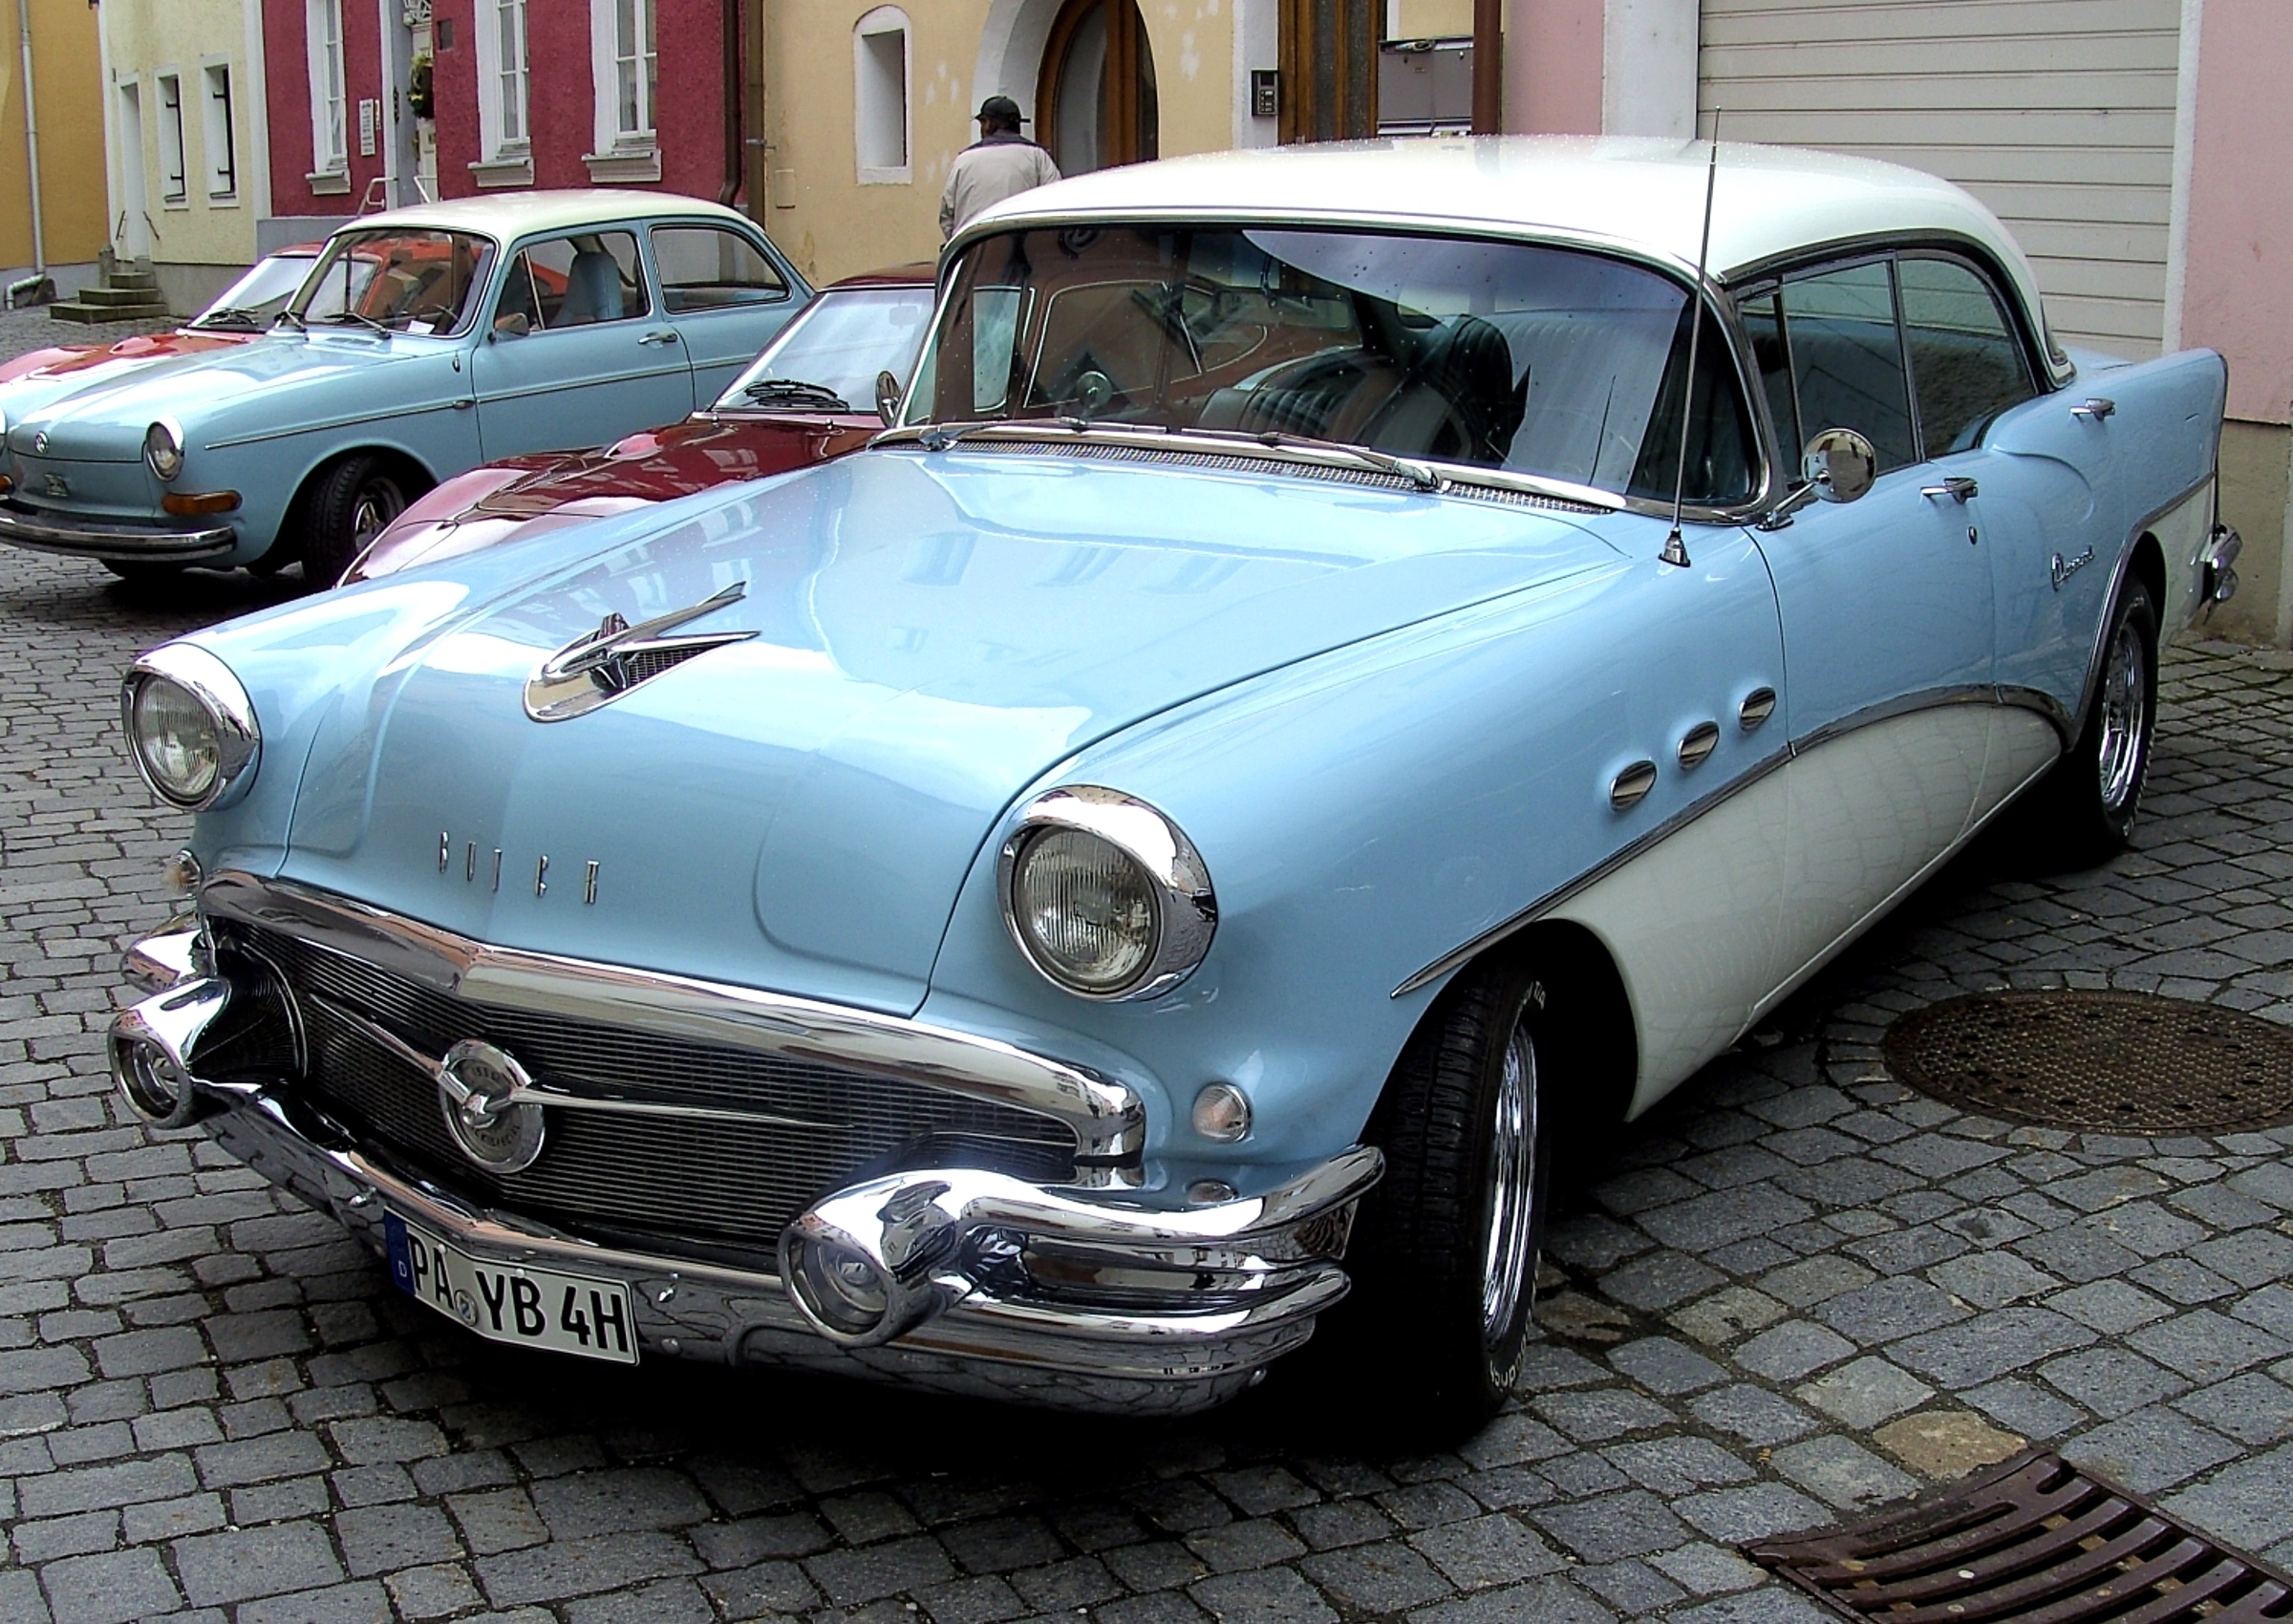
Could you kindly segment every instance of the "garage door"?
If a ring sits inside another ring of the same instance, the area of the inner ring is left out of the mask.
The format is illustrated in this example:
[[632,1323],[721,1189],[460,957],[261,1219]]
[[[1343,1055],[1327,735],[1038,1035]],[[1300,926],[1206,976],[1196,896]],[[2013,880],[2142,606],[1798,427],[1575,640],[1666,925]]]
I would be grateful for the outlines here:
[[1705,129],[1716,108],[1727,138],[1832,149],[1915,165],[1968,187],[2006,222],[2032,261],[2058,337],[2140,357],[2158,352],[2164,321],[2180,0],[1703,0],[1700,100]]

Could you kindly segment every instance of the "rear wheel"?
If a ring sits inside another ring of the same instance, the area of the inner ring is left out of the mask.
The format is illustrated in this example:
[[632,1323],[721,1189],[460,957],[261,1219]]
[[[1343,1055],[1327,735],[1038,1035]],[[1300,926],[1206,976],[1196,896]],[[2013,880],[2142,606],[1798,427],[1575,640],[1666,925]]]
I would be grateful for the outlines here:
[[2156,707],[2157,609],[2149,586],[2129,576],[2114,607],[2103,646],[2102,671],[2083,731],[2075,746],[2050,773],[2034,799],[2032,830],[2048,857],[2068,866],[2092,866],[2125,849],[2136,820],[2150,761]]
[[312,588],[332,588],[363,549],[406,507],[412,497],[401,476],[375,456],[359,454],[344,458],[316,476],[304,498],[301,552],[306,579]]
[[1553,1133],[1545,986],[1523,965],[1494,965],[1471,972],[1449,991],[1404,1052],[1364,1136],[1388,1157],[1385,1177],[1364,1201],[1348,1259],[1356,1289],[1330,1327],[1352,1386],[1377,1395],[1371,1409],[1412,1441],[1433,1443],[1464,1436],[1496,1414],[1518,1376],[1532,1325],[1534,1284],[1548,1204]]

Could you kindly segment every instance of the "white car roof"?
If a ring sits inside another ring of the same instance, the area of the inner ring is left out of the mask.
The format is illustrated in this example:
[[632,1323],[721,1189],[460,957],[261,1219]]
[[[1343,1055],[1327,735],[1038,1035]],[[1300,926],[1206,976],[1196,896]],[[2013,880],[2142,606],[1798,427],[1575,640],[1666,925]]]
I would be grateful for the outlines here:
[[[1226,152],[1103,170],[1021,194],[984,212],[961,237],[1033,218],[1062,219],[1105,215],[1454,224],[1517,229],[1524,235],[1605,242],[1690,270],[1696,266],[1704,223],[1709,142],[1614,138],[1436,136]],[[2012,280],[2035,327],[2043,331],[2036,281],[2018,245],[1991,212],[1963,190],[1932,175],[1895,164],[1803,149],[1722,142],[1714,194],[1708,270],[1720,282],[1793,250],[1882,234],[1919,234],[1965,238],[1985,250]]]
[[681,195],[601,188],[503,192],[418,204],[352,219],[338,230],[406,227],[473,231],[506,241],[536,232],[576,229],[582,226],[654,217],[696,217],[750,224],[738,211],[710,201]]

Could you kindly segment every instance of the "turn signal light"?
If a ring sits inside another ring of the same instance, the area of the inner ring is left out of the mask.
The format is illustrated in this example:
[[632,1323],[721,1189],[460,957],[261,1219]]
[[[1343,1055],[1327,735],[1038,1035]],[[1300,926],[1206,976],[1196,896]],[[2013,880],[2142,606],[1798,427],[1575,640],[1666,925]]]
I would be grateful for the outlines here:
[[0,475],[0,495],[5,495],[13,488],[12,479],[4,475]]
[[234,490],[202,494],[167,493],[161,499],[164,512],[178,516],[196,516],[224,513],[235,510],[241,503],[241,495]]

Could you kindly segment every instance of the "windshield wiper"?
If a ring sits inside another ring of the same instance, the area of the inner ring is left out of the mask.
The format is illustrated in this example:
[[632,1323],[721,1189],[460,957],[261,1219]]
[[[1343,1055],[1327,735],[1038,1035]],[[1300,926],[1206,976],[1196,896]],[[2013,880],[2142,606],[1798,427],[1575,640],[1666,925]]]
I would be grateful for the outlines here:
[[825,386],[804,380],[785,378],[765,378],[743,385],[742,395],[761,403],[769,402],[803,405],[828,412],[848,413],[854,410],[842,395]]
[[361,312],[345,309],[332,313],[320,319],[329,325],[345,325],[355,323],[363,326],[379,335],[390,336],[393,331],[382,323]]
[[243,308],[225,307],[209,310],[188,325],[195,329],[223,328],[244,331],[260,331],[269,324],[264,321],[259,311]]
[[1347,458],[1380,471],[1407,479],[1421,491],[1431,492],[1440,490],[1445,482],[1441,474],[1425,463],[1382,453],[1353,444],[1278,431],[1241,432],[1267,447],[1307,450]]

